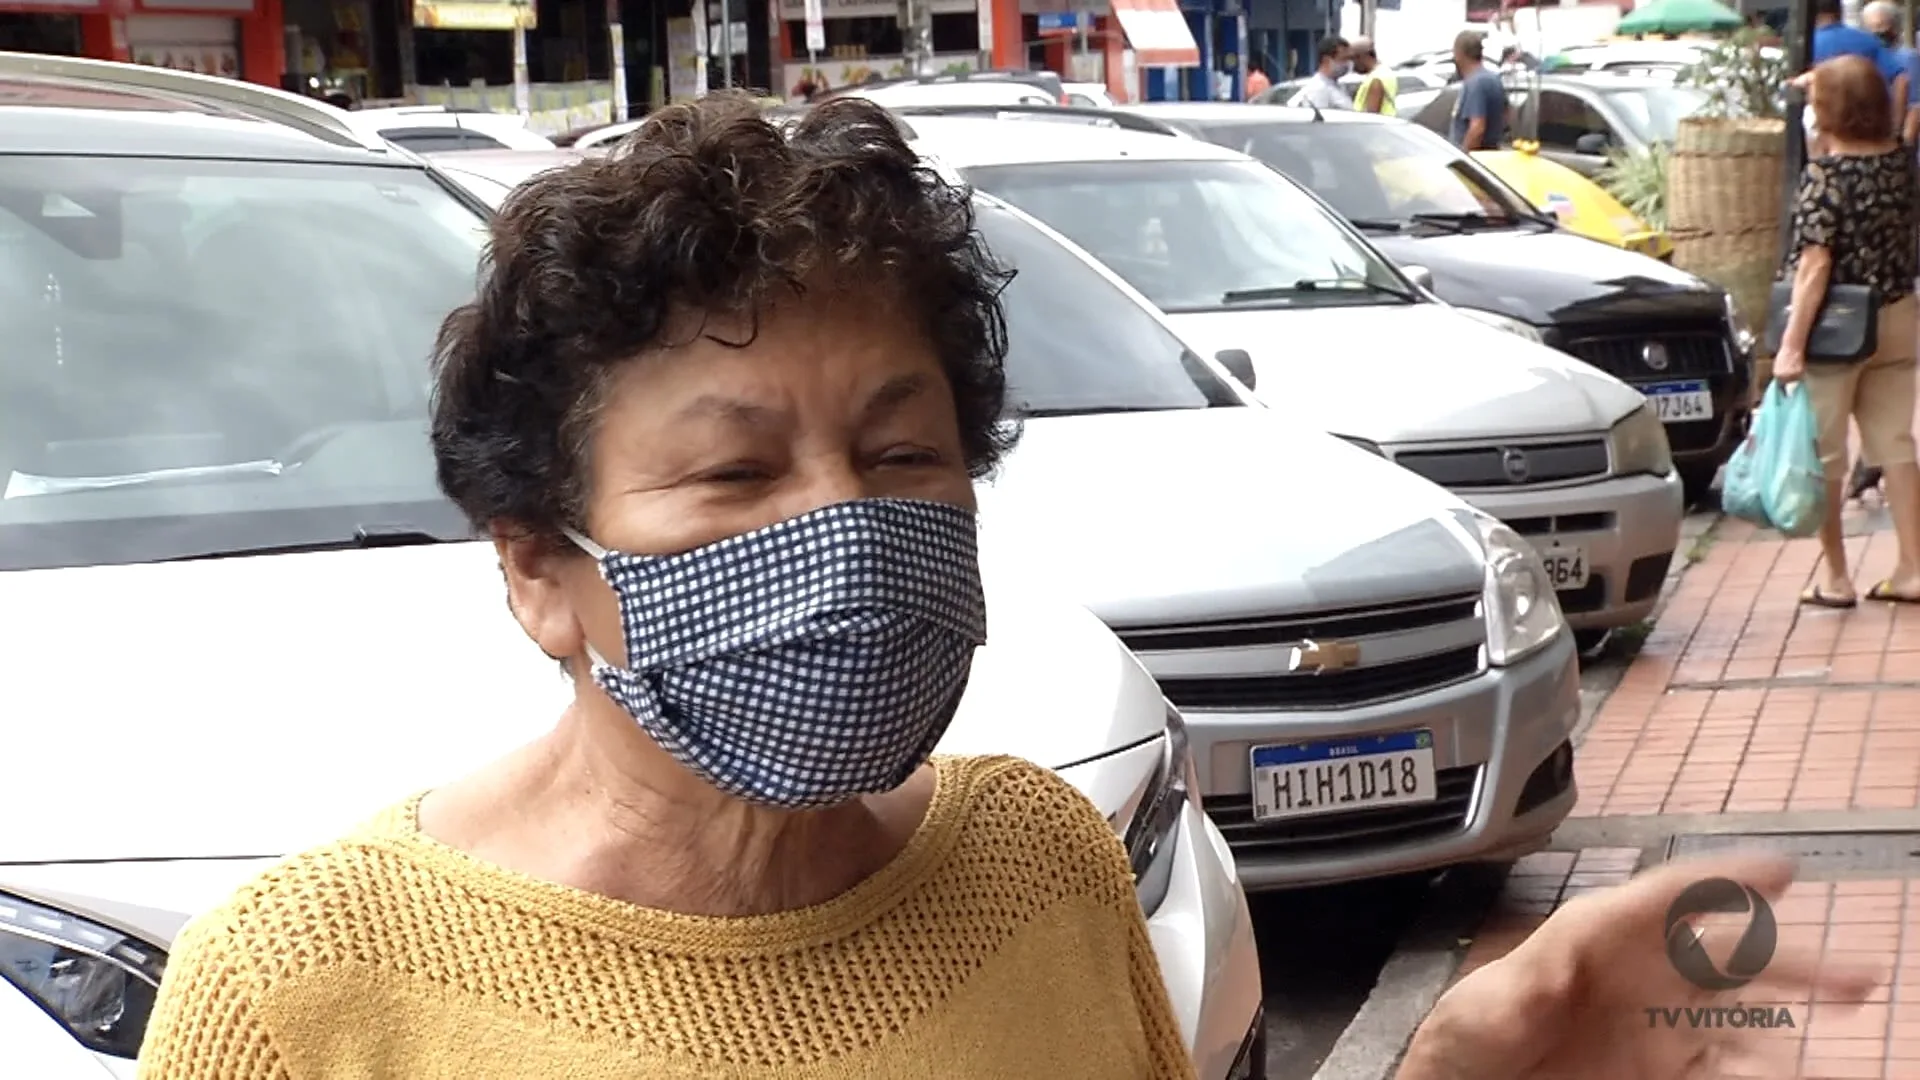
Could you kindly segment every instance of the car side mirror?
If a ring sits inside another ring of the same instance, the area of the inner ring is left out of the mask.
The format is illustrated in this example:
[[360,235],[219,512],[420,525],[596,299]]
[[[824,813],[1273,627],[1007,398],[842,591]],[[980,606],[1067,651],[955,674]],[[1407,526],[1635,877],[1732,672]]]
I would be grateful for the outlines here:
[[1599,156],[1606,153],[1610,144],[1608,136],[1602,133],[1589,133],[1578,136],[1575,145],[1576,152],[1585,155]]
[[1432,291],[1434,282],[1433,274],[1429,268],[1417,265],[1401,266],[1401,273],[1411,282],[1422,289]]
[[1216,352],[1216,360],[1238,381],[1250,390],[1254,388],[1256,379],[1254,367],[1249,353],[1242,349],[1227,349]]

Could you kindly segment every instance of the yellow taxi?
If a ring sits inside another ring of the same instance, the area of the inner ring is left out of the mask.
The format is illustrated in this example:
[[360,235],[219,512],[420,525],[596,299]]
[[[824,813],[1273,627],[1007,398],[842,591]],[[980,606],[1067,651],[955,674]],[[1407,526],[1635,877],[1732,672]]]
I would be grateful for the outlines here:
[[1571,232],[1670,262],[1674,244],[1667,233],[1650,227],[1594,182],[1576,171],[1539,155],[1537,144],[1517,140],[1512,149],[1473,152],[1474,160],[1541,209],[1552,214]]

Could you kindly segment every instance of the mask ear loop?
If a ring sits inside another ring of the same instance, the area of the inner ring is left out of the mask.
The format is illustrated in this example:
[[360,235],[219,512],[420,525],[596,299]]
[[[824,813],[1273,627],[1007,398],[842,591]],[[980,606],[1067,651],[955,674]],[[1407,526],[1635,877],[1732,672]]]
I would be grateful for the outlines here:
[[[605,575],[604,563],[610,552],[581,533],[566,525],[561,525],[560,530],[575,546],[601,564],[603,579]],[[618,670],[605,659],[589,640],[585,646],[590,660],[596,667]]]

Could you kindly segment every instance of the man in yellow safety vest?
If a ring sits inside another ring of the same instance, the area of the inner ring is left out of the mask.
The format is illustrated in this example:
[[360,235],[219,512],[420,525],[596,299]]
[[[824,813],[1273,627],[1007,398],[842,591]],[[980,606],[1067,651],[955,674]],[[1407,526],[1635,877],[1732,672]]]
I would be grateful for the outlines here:
[[1356,109],[1388,116],[1396,116],[1397,76],[1393,71],[1379,63],[1371,38],[1361,37],[1351,43],[1350,52],[1354,70],[1364,77],[1354,98]]

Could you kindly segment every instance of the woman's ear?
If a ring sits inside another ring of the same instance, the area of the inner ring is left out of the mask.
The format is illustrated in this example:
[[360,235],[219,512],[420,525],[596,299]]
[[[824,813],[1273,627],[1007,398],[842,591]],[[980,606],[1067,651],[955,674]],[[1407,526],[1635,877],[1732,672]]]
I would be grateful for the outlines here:
[[547,656],[565,661],[584,653],[585,639],[579,597],[583,577],[592,577],[592,584],[601,584],[592,561],[570,546],[563,547],[534,532],[501,522],[490,530],[506,583],[509,609],[521,627]]

